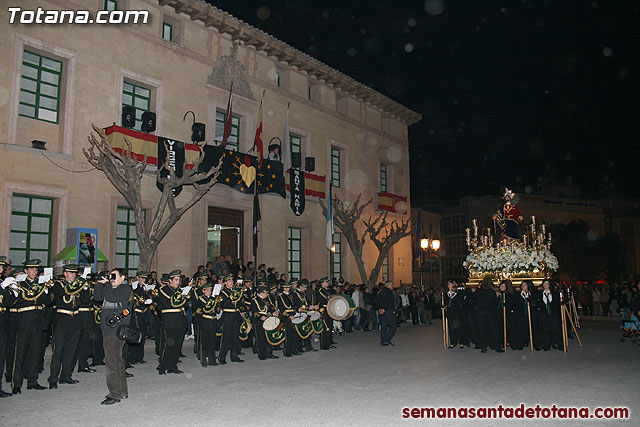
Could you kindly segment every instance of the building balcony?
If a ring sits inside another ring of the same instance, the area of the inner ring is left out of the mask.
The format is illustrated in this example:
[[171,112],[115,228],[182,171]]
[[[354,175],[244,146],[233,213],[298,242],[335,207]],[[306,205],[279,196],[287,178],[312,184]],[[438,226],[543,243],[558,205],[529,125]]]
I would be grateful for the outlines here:
[[405,214],[408,212],[407,205],[407,198],[402,196],[396,195],[386,192],[379,192],[378,195],[378,201],[377,210],[394,212],[396,213]]

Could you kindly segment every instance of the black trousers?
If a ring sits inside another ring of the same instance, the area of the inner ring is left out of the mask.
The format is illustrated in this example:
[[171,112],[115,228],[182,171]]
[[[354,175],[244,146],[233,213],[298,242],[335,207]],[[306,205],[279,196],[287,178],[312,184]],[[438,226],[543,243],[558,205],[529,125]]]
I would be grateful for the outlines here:
[[164,330],[161,319],[158,315],[154,315],[154,331],[155,351],[156,355],[161,356],[164,346]]
[[324,328],[320,336],[320,347],[323,349],[329,349],[331,345],[332,341],[332,324],[333,320],[327,315],[325,315],[324,322]]
[[[18,314],[10,312],[8,315],[8,323],[6,347],[5,370],[5,376],[6,382],[11,383],[12,379],[13,372],[13,368],[15,357],[17,334]],[[1,370],[0,374],[2,374]]]
[[207,320],[202,320],[208,324],[203,327],[202,323],[197,327],[199,334],[199,355],[201,363],[203,366],[209,361],[214,361],[216,356],[216,334],[218,327],[218,321],[209,319]]
[[272,346],[268,343],[265,332],[262,326],[262,321],[256,318],[254,321],[255,326],[256,340],[258,355],[261,358],[267,358],[271,356],[273,350]]
[[59,379],[66,380],[70,380],[72,376],[74,364],[74,360],[80,338],[80,329],[78,329],[77,321],[71,316],[61,313],[56,315],[56,319],[54,325],[52,346],[53,352],[50,367],[50,374],[48,380],[49,383],[57,383]]
[[538,340],[539,344],[543,349],[548,350],[552,345],[556,345],[560,348],[562,348],[562,332],[560,315],[549,314],[544,312],[538,314],[539,334],[540,339]]
[[300,338],[295,329],[295,327],[291,320],[287,317],[284,321],[285,322],[286,334],[284,353],[285,356],[289,355],[297,351],[300,340]]
[[459,313],[447,313],[446,315],[448,319],[450,340],[450,345],[455,345],[458,343],[466,345],[468,342],[466,330],[466,319],[464,315]]
[[138,330],[142,333],[143,337],[141,344],[129,344],[129,363],[138,363],[144,361],[144,347],[146,339],[146,330],[147,326],[146,317],[146,313],[136,313],[137,322],[138,326]]
[[241,341],[239,338],[239,331],[242,320],[241,315],[235,312],[225,312],[222,316],[223,327],[222,344],[220,352],[220,359],[224,360],[228,352],[231,351],[231,358],[233,359],[237,358],[241,348]]
[[80,329],[80,338],[77,346],[77,350],[75,355],[74,366],[76,361],[78,366],[78,371],[89,367],[88,359],[91,349],[92,344],[91,339],[91,333],[92,331],[90,327]]
[[165,371],[175,369],[177,369],[177,365],[184,338],[186,331],[186,327],[181,327],[177,328],[164,328],[164,348],[161,357],[161,361],[157,368],[160,371]]
[[103,337],[101,328],[100,324],[93,324],[92,331],[92,340],[93,352],[92,365],[96,365],[104,363],[105,356],[103,344]]
[[16,338],[16,347],[15,358],[13,366],[12,383],[12,389],[22,388],[23,381],[26,377],[28,385],[34,385],[37,383],[41,349],[43,341],[43,332],[41,330],[26,332],[18,332]]
[[9,326],[9,320],[8,313],[4,312],[0,314],[0,390],[2,390],[2,374],[5,368],[5,362],[7,351],[8,332]]

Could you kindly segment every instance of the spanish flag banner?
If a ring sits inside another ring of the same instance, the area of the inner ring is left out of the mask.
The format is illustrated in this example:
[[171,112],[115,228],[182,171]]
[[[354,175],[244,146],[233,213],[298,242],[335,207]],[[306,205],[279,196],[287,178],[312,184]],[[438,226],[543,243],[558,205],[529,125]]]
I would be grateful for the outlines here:
[[[304,173],[305,181],[305,196],[311,196],[318,197],[322,199],[326,199],[326,195],[325,184],[326,180],[325,176],[320,176],[306,172]],[[290,181],[289,175],[291,171],[287,170],[285,178],[286,186],[286,190],[290,190],[290,185],[288,184]]]
[[406,197],[404,197],[385,192],[380,192],[382,193],[378,193],[378,210],[384,210],[403,214],[407,214],[407,208]]
[[146,154],[147,158],[147,163],[151,165],[157,166],[157,136],[151,134],[140,132],[135,130],[113,125],[105,129],[105,133],[112,148],[117,152],[121,154],[126,151],[128,151],[128,147],[124,137],[126,137],[132,145],[132,156],[139,161],[143,161]]

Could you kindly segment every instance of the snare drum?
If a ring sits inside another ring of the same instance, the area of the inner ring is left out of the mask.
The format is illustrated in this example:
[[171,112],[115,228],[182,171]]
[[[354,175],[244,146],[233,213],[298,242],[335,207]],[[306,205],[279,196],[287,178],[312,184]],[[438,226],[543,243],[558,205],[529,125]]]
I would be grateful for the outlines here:
[[280,318],[275,316],[271,316],[264,320],[263,325],[263,329],[266,331],[271,331],[277,329],[280,324]]
[[319,320],[321,318],[321,314],[317,311],[309,311],[308,314],[310,317],[311,322]]
[[292,317],[294,317],[292,321],[293,324],[300,324],[306,321],[307,317],[307,313],[297,313]]

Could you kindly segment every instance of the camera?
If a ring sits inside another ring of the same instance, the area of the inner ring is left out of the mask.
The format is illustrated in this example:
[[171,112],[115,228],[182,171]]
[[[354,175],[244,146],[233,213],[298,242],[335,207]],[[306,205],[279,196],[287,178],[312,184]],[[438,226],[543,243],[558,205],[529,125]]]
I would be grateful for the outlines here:
[[114,314],[105,319],[107,326],[114,328],[120,323],[121,319],[122,318],[118,315]]
[[98,274],[98,279],[100,280],[104,279],[108,279],[109,277],[109,272],[107,271],[100,271]]

